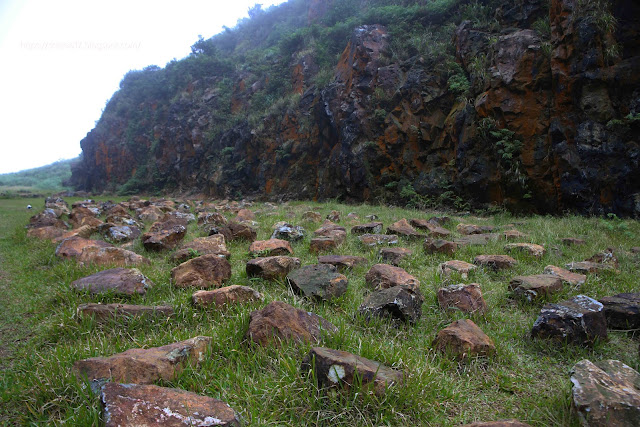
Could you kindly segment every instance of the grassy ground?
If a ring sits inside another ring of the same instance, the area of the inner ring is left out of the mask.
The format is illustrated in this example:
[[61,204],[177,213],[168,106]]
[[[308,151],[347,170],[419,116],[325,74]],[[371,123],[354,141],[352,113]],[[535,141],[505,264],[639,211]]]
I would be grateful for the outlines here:
[[[0,379],[0,424],[100,424],[100,400],[69,372],[74,361],[93,356],[108,356],[130,348],[158,346],[200,335],[213,336],[213,343],[205,363],[185,370],[173,381],[160,384],[180,388],[225,400],[251,425],[458,425],[472,421],[516,418],[536,426],[578,424],[570,409],[570,368],[580,360],[618,359],[638,370],[638,344],[627,332],[612,332],[608,340],[589,348],[555,345],[529,339],[529,331],[543,303],[525,304],[510,300],[506,285],[515,274],[538,274],[549,264],[559,265],[584,259],[608,247],[614,247],[620,260],[620,272],[591,276],[580,290],[569,287],[551,298],[555,302],[580,293],[597,297],[638,290],[637,274],[640,258],[627,251],[633,246],[640,246],[640,225],[637,221],[578,217],[513,217],[507,214],[479,217],[454,215],[446,227],[454,231],[458,222],[504,227],[509,222],[531,237],[526,240],[547,246],[548,252],[540,261],[523,254],[511,254],[520,262],[511,272],[478,271],[463,281],[479,283],[489,307],[486,314],[471,317],[496,342],[496,356],[459,363],[433,350],[432,343],[437,331],[465,314],[438,309],[436,290],[446,284],[463,282],[459,276],[444,280],[436,274],[438,264],[452,257],[425,254],[420,242],[400,242],[415,254],[401,266],[420,280],[425,300],[422,319],[415,325],[400,327],[382,321],[366,324],[354,316],[366,292],[364,277],[368,267],[360,267],[345,273],[349,279],[349,291],[336,301],[320,303],[308,301],[293,294],[284,282],[271,282],[247,278],[244,267],[247,259],[248,242],[230,242],[233,276],[229,283],[248,285],[265,294],[265,301],[223,311],[195,309],[190,302],[191,290],[175,289],[170,282],[168,254],[146,253],[138,242],[134,250],[150,258],[153,264],[140,268],[156,285],[142,298],[93,297],[70,290],[69,282],[99,270],[95,267],[81,267],[54,257],[54,244],[27,239],[24,227],[32,213],[25,210],[27,202],[39,208],[44,200],[0,199],[0,299],[0,345],[2,373]],[[322,345],[355,353],[406,371],[406,382],[380,397],[357,390],[346,392],[319,390],[298,368],[309,347],[260,348],[245,340],[250,312],[274,300],[282,300],[325,317],[339,328],[339,332]],[[342,212],[342,224],[350,228],[346,213],[355,212],[362,218],[375,212],[385,225],[402,218],[428,218],[435,213],[377,207],[296,202],[258,215],[258,239],[268,239],[273,223],[283,220],[305,227],[309,236],[292,247],[304,265],[315,263],[317,258],[308,251],[311,232],[320,225],[301,220],[303,211],[313,209],[325,215],[335,208]],[[100,324],[74,317],[78,304],[99,301],[173,305],[177,314],[169,320],[134,319]],[[371,265],[379,262],[377,250],[363,247],[350,233],[346,243],[333,253],[364,255]],[[502,240],[483,247],[463,247],[454,258],[470,262],[480,253],[504,253]],[[582,237],[588,241],[585,246],[567,247],[560,243],[562,237]],[[186,241],[202,235],[195,225],[190,225]],[[257,203],[251,210],[263,208]]]

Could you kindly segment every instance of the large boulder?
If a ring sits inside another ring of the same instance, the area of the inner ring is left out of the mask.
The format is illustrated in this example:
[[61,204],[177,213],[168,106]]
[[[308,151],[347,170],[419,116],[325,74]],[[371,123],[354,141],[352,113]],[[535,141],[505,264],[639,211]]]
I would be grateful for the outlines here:
[[347,291],[348,280],[345,276],[337,272],[337,268],[330,264],[317,264],[304,266],[291,272],[287,276],[287,281],[295,292],[304,296],[325,300],[329,300],[343,295]]
[[76,280],[71,283],[71,287],[77,291],[86,291],[92,294],[111,293],[117,294],[132,295],[137,294],[144,295],[148,289],[155,285],[137,269],[133,268],[115,268],[113,269],[105,270]]
[[172,281],[176,287],[182,288],[187,287],[207,288],[214,287],[221,287],[223,283],[229,280],[231,276],[231,264],[225,259],[213,254],[209,254],[194,258],[183,263],[171,270],[171,275]]

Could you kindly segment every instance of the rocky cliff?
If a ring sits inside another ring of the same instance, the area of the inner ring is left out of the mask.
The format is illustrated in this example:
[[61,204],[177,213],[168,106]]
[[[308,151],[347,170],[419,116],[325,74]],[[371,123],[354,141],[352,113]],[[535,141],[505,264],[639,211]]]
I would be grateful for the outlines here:
[[[214,71],[172,83],[169,94],[145,91],[138,104],[124,106],[117,92],[95,129],[82,141],[83,161],[72,171],[75,186],[88,190],[120,189],[142,191],[165,189],[222,197],[253,196],[268,198],[343,199],[349,201],[396,201],[417,204],[450,204],[457,207],[499,204],[515,209],[542,212],[614,213],[627,216],[640,216],[640,4],[633,0],[520,0],[505,2],[486,2],[483,10],[491,12],[483,22],[450,18],[454,15],[422,15],[421,20],[449,37],[441,52],[430,32],[416,35],[426,46],[399,56],[391,27],[374,23],[355,27],[328,79],[321,86],[318,59],[304,42],[280,66],[263,73],[213,66]],[[274,82],[274,69],[286,74],[286,88],[278,98],[264,98],[264,93]],[[324,10],[311,1],[306,19],[313,23]]]

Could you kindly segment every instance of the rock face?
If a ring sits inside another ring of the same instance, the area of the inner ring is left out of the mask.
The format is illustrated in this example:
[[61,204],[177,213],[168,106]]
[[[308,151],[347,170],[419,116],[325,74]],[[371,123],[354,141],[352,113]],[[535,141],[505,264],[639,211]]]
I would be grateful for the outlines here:
[[479,285],[475,283],[472,283],[467,285],[463,284],[452,285],[439,289],[437,295],[438,302],[441,308],[446,309],[455,309],[466,313],[483,312],[486,310],[486,303],[484,299]]
[[588,360],[582,360],[573,367],[571,374],[573,405],[582,424],[586,426],[615,426],[626,427],[637,426],[640,419],[640,374],[632,368],[617,360],[605,360],[595,364]]
[[300,267],[300,259],[286,256],[274,256],[272,257],[264,257],[252,259],[246,263],[246,272],[249,277],[254,276],[261,277],[268,280],[283,278],[293,270]]
[[345,276],[337,272],[337,268],[330,264],[317,264],[304,266],[291,272],[287,276],[287,280],[294,291],[307,297],[329,300],[343,295],[347,291],[348,280]]
[[87,291],[92,294],[111,293],[129,295],[137,294],[144,295],[148,289],[155,285],[151,281],[142,274],[139,270],[132,268],[116,268],[99,272],[72,282],[71,287],[78,291]]
[[547,304],[543,307],[539,316],[535,322],[531,331],[531,336],[535,338],[551,339],[557,341],[563,341],[580,344],[591,344],[597,339],[607,339],[607,327],[602,303],[583,295],[579,295],[571,299],[555,304]]
[[340,386],[349,387],[354,384],[357,375],[363,386],[372,386],[377,395],[381,395],[389,387],[395,384],[401,384],[403,380],[403,372],[390,368],[379,363],[344,351],[321,347],[313,347],[308,355],[304,358],[301,369],[305,373],[315,369],[316,376],[321,386],[330,387]]
[[607,322],[607,326],[611,329],[618,329],[623,330],[640,328],[640,293],[623,293],[608,297],[601,298],[599,301],[604,307],[604,311]]
[[370,319],[374,317],[390,318],[404,322],[415,323],[420,319],[422,312],[421,308],[423,301],[422,295],[418,292],[412,292],[399,286],[395,286],[390,288],[382,289],[373,292],[367,296],[357,311],[366,319]]
[[151,426],[155,425],[172,426],[196,425],[201,426],[241,426],[240,419],[232,408],[226,403],[219,400],[178,389],[161,387],[153,385],[107,383],[102,388],[101,397],[105,427],[132,426]]
[[260,310],[251,313],[249,327],[247,335],[251,340],[263,346],[271,345],[279,345],[280,341],[309,342],[318,343],[326,333],[331,334],[337,332],[337,328],[332,324],[316,314],[301,310],[283,302],[275,301]]
[[192,296],[192,301],[195,306],[201,307],[205,307],[213,305],[219,308],[229,304],[240,304],[255,301],[259,301],[263,299],[262,294],[247,286],[233,285],[209,291],[197,291]]
[[479,356],[489,356],[495,352],[495,346],[492,340],[472,321],[468,319],[462,319],[454,322],[445,328],[439,331],[433,343],[436,350],[449,353],[460,359]]
[[171,274],[172,282],[178,287],[193,287],[202,288],[219,287],[231,277],[231,266],[226,259],[213,255],[204,255],[185,262],[176,267],[171,270]]
[[79,318],[84,317],[92,317],[97,321],[104,321],[116,318],[123,318],[147,316],[170,317],[174,314],[173,308],[169,306],[147,306],[124,304],[99,304],[89,303],[78,306],[76,313]]

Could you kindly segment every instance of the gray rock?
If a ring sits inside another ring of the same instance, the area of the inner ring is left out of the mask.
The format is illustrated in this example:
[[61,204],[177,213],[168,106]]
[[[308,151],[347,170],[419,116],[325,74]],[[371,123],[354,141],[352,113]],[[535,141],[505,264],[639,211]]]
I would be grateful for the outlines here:
[[327,300],[343,295],[347,289],[348,279],[343,275],[337,272],[337,268],[329,264],[317,264],[304,266],[291,272],[287,276],[288,282],[294,291],[307,297],[312,297]]
[[419,292],[411,292],[399,286],[388,288],[375,291],[368,295],[358,310],[365,318],[369,320],[374,317],[380,317],[389,318],[402,321],[402,322],[415,323],[420,319],[422,312],[421,308],[423,301],[423,296]]

